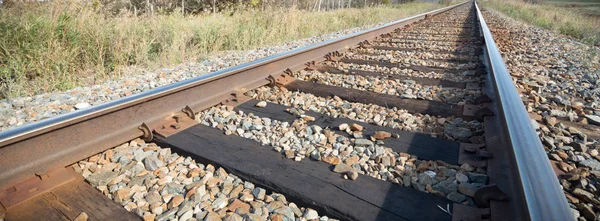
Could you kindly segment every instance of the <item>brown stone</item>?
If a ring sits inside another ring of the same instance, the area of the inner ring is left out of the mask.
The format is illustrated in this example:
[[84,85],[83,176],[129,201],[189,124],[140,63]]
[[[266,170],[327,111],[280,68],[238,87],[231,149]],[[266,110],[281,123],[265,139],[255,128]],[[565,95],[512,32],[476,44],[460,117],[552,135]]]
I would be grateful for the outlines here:
[[563,160],[568,158],[568,154],[562,151],[557,151],[556,153],[558,154],[561,159],[563,159]]
[[266,195],[263,201],[267,203],[269,203],[273,201],[274,200],[271,196],[267,195]]
[[282,221],[282,217],[281,216],[276,214],[272,214],[270,217],[270,220],[273,221]]
[[190,170],[187,175],[188,178],[195,177],[196,177],[200,176],[200,174],[202,170],[203,169],[197,168],[193,168],[195,169]]
[[217,168],[216,175],[222,179],[226,179],[228,175],[228,174],[224,168],[219,168],[218,170]]
[[350,166],[355,164],[359,162],[359,157],[356,155],[353,156],[348,158],[346,158],[345,162],[347,165],[351,165]]
[[584,217],[588,220],[596,220],[596,216],[594,212],[591,207],[586,205],[582,203],[581,204],[577,204],[577,207],[578,209]]
[[325,130],[322,130],[324,135],[327,137],[327,138],[335,135],[335,133],[328,129],[323,129]]
[[110,161],[103,159],[99,159],[98,162],[98,164],[102,165],[106,165],[106,164],[110,163]]
[[397,161],[396,157],[392,156],[390,156],[389,160],[390,158],[390,164],[391,166],[395,166],[397,162]]
[[105,155],[105,160],[110,161],[112,158],[114,154],[113,150],[108,150],[106,151],[104,157]]
[[216,177],[213,177],[209,178],[206,184],[207,187],[209,188],[214,187],[221,183],[223,181],[220,178]]
[[556,117],[546,117],[543,119],[546,124],[550,126],[552,126],[556,125],[557,121]]
[[[124,206],[125,209],[129,211],[133,211],[131,210],[138,208],[137,204],[133,203],[134,202],[130,202],[125,205]],[[149,205],[146,203],[142,205],[141,209],[145,209],[147,210],[149,209]]]
[[120,202],[121,202],[129,198],[130,194],[130,188],[124,187],[123,188],[119,188],[116,192],[116,199]]
[[143,216],[143,220],[146,221],[154,221],[156,216],[155,214],[147,214]]
[[329,142],[331,144],[335,144],[337,141],[337,137],[339,136],[335,135],[334,135],[327,137],[327,142]]
[[222,220],[220,215],[217,213],[213,212],[209,212],[205,218],[204,220],[207,221],[220,221]]
[[577,204],[580,202],[579,199],[566,192],[565,191],[565,195],[567,199],[570,203]]
[[373,137],[376,139],[381,140],[391,137],[391,133],[384,131],[377,131]]
[[560,168],[562,170],[565,172],[567,172],[571,171],[572,167],[568,164],[564,162],[559,162]]
[[428,169],[430,165],[429,166],[429,162],[425,161],[421,161],[421,163],[417,166],[416,171],[417,172],[422,172]]
[[240,209],[240,212],[247,213],[248,213],[250,209],[250,205],[241,201],[237,199],[234,200],[234,201],[227,206],[227,210],[234,212],[238,209]]
[[160,214],[164,211],[162,205],[162,203],[158,202],[154,203],[149,206],[149,208],[153,214]]
[[188,191],[185,195],[185,199],[190,199],[195,193],[198,187],[193,187],[192,189]]
[[176,196],[172,198],[170,202],[168,204],[168,209],[171,209],[177,207],[184,201],[184,197],[180,195],[176,195]]
[[229,197],[236,198],[237,198],[237,197],[242,190],[244,189],[243,185],[239,185],[234,188],[233,189],[229,194]]
[[399,153],[400,157],[404,157],[408,159],[411,158],[410,154],[401,152]]
[[[377,162],[380,163],[387,167],[393,166],[392,167],[396,165],[396,161],[397,161],[395,157],[393,156],[381,156],[381,155],[377,157],[380,158],[380,161]],[[376,159],[377,161],[377,158]]]
[[254,198],[252,194],[248,192],[244,192],[243,192],[241,197],[240,195],[240,200],[244,201],[245,202],[250,202],[254,200]]
[[336,165],[340,163],[341,161],[338,157],[332,156],[328,156],[323,158],[323,161],[333,165]]
[[582,200],[585,202],[591,203],[595,205],[600,205],[600,201],[596,200],[593,194],[580,188],[577,188],[571,193],[581,200]]
[[354,123],[350,126],[351,130],[356,131],[361,131],[365,128],[364,127],[358,124]]
[[286,149],[285,154],[288,159],[293,159],[295,156],[295,152],[292,150],[287,150]]
[[306,121],[311,122],[316,120],[315,117],[311,116],[305,116],[303,119]]
[[101,156],[98,154],[93,156],[87,159],[89,160],[87,161],[95,163],[99,160]]
[[254,202],[250,202],[250,204],[254,210],[261,210],[262,207],[265,206],[265,203],[261,201],[252,201]]

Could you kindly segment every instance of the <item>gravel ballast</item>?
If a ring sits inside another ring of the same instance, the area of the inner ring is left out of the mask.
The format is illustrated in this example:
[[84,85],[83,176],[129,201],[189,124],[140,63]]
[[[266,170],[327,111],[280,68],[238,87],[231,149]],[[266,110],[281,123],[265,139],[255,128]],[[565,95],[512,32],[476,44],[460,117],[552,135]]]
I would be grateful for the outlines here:
[[414,132],[419,132],[431,134],[432,136],[460,142],[475,143],[483,143],[483,124],[475,120],[471,121],[466,121],[461,118],[451,117],[446,118],[419,114],[412,114],[402,109],[384,107],[372,104],[368,104],[349,102],[338,97],[326,98],[318,97],[312,94],[295,91],[290,91],[283,87],[262,87],[247,93],[252,98],[276,103],[294,108],[296,112],[307,111],[312,111],[337,118],[341,117],[382,126]]
[[332,171],[343,174],[346,179],[357,179],[358,174],[362,174],[447,198],[458,203],[474,205],[472,198],[475,188],[484,185],[487,181],[484,168],[477,168],[467,164],[459,165],[454,165],[439,161],[420,160],[417,156],[395,151],[385,145],[385,140],[393,135],[382,131],[372,137],[362,135],[363,127],[357,124],[341,124],[336,128],[325,128],[309,123],[315,119],[308,115],[299,117],[291,123],[280,121],[232,110],[229,106],[221,106],[212,108],[199,114],[201,123],[222,130],[226,135],[239,136],[256,141],[280,153],[287,158],[294,161],[311,160],[322,161],[336,166]]
[[294,203],[287,201],[284,195],[276,193],[269,193],[264,189],[256,186],[252,183],[244,181],[221,168],[197,163],[189,157],[184,157],[174,153],[168,148],[162,148],[153,143],[146,143],[142,140],[137,139],[91,157],[71,166],[78,172],[93,186],[114,201],[124,206],[125,209],[138,215],[145,220],[223,220],[231,221],[238,220],[304,220],[337,221],[326,216],[320,216],[314,209],[299,207]]
[[473,91],[464,89],[452,88],[445,88],[434,85],[425,85],[419,84],[412,80],[388,79],[385,75],[378,77],[343,74],[338,74],[322,73],[318,71],[300,71],[293,74],[295,78],[301,80],[339,87],[354,89],[392,95],[407,99],[418,99],[456,104],[460,105],[467,104],[472,104],[475,97],[481,95],[480,91]]

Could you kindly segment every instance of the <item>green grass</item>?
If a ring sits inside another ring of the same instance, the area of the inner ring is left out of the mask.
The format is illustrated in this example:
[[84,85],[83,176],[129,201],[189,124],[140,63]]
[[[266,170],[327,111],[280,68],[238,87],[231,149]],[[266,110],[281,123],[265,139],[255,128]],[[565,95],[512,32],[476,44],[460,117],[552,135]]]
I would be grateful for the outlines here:
[[548,4],[530,4],[518,1],[506,1],[492,0],[483,2],[484,7],[492,8],[518,20],[543,28],[557,32],[577,39],[584,43],[592,45],[600,45],[600,20],[596,17],[586,15],[576,10],[572,10],[568,8],[560,7]]
[[133,67],[139,69],[152,69],[200,59],[216,53],[228,50],[245,50],[333,32],[339,30],[403,18],[442,7],[441,5],[428,3],[410,3],[399,6],[356,9],[346,9],[323,12],[312,12],[289,9],[262,11],[253,10],[245,11],[229,11],[216,14],[184,15],[179,14],[134,16],[127,13],[114,15],[96,4],[77,1],[57,1],[19,5],[9,8],[0,6],[0,97],[26,96],[46,92],[65,90],[73,87],[89,85],[93,83],[122,75],[123,71]]

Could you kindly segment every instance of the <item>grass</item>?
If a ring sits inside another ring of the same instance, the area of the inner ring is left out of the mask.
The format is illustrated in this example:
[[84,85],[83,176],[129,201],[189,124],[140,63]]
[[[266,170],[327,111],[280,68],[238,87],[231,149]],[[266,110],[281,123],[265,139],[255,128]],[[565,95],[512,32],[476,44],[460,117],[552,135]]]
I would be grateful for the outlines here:
[[442,7],[441,5],[429,3],[411,3],[398,6],[355,9],[346,9],[324,12],[312,12],[289,9],[262,11],[231,11],[215,14],[186,15],[178,14],[162,14],[135,16],[125,13],[114,15],[100,6],[89,1],[56,1],[19,5],[8,8],[0,6],[0,97],[28,96],[40,93],[64,90],[78,86],[83,86],[122,75],[125,70],[131,68],[152,69],[197,60],[218,52],[229,50],[245,50],[323,34],[353,27],[357,27],[406,17]]
[[561,1],[556,0],[552,0],[550,1],[546,1],[543,3],[561,7],[580,12],[585,15],[588,16],[600,18],[600,1],[598,0],[559,0]]
[[543,28],[557,32],[577,39],[587,44],[600,46],[600,21],[599,17],[585,15],[579,11],[568,8],[561,7],[551,4],[530,4],[519,1],[510,1],[490,0],[483,3],[485,7],[492,8],[518,20]]

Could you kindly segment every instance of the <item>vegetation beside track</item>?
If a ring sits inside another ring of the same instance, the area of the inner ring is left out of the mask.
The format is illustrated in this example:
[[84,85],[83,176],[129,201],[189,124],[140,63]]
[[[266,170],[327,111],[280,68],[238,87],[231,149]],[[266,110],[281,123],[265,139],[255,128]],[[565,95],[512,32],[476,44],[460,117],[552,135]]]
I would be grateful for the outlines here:
[[578,39],[587,44],[594,45],[600,45],[600,13],[594,16],[583,12],[572,7],[563,7],[551,1],[543,4],[532,4],[516,0],[511,0],[507,1],[501,0],[491,0],[482,2],[484,7],[492,8],[518,20],[543,28],[555,31],[562,34]]
[[262,10],[257,9],[237,10],[226,10],[216,13],[183,14],[175,12],[169,13],[149,13],[138,15],[129,12],[115,13],[109,9],[91,1],[63,1],[59,0],[40,3],[0,5],[0,82],[1,86],[0,97],[26,96],[46,92],[62,90],[93,83],[120,76],[128,69],[147,70],[193,61],[201,60],[212,54],[228,50],[244,50],[279,44],[288,41],[310,37],[345,29],[394,20],[442,7],[442,5],[430,3],[410,3],[399,5],[325,11],[306,11],[294,9],[284,9]]

